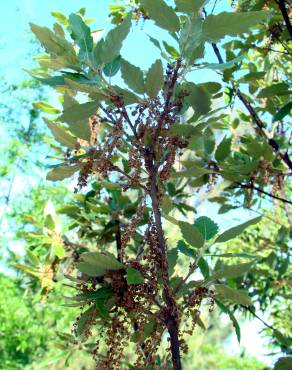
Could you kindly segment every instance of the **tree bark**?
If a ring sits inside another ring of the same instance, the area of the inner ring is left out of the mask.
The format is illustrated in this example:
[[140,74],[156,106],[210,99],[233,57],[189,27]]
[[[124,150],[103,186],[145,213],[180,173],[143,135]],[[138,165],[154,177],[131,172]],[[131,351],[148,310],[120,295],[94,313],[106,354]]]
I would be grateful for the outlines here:
[[180,351],[179,334],[179,329],[177,313],[177,305],[175,300],[175,296],[170,284],[167,266],[167,250],[162,225],[160,208],[159,197],[158,198],[159,191],[157,183],[157,169],[154,164],[154,157],[152,152],[145,155],[145,164],[149,173],[150,187],[150,191],[149,191],[152,203],[155,224],[156,228],[160,254],[161,273],[163,282],[163,288],[165,297],[167,312],[165,319],[165,322],[169,333],[170,339],[171,351],[173,367],[174,370],[182,370]]
[[292,39],[292,27],[289,16],[288,12],[286,8],[286,2],[283,0],[279,0],[275,2],[278,4],[278,5],[282,14],[288,31],[291,39]]

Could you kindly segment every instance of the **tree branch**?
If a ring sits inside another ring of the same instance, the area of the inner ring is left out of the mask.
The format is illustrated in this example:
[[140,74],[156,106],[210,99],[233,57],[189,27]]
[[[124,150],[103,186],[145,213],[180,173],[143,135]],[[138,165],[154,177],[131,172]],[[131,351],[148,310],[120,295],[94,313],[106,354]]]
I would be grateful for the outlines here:
[[235,183],[239,185],[239,187],[244,188],[256,190],[258,192],[266,195],[272,198],[284,202],[282,203],[292,204],[292,201],[290,201],[284,198],[282,198],[267,192],[258,187],[254,186],[250,184],[244,184],[237,182]]
[[291,39],[292,39],[292,26],[289,17],[286,7],[286,1],[284,0],[275,0],[275,1],[279,7],[280,10],[283,16],[284,20],[285,23]]
[[[291,171],[292,169],[292,162],[289,157],[288,152],[286,152],[283,154],[280,150],[278,143],[273,139],[269,138],[264,129],[265,127],[263,123],[250,103],[245,98],[242,94],[240,90],[232,84],[233,90],[250,114],[253,120],[260,132],[262,136],[264,136],[267,140],[269,144],[274,150],[277,154],[278,153],[282,160],[288,166]],[[223,64],[224,62],[220,52],[216,44],[212,42],[212,47],[215,54],[220,64]]]
[[116,244],[117,254],[117,258],[119,262],[123,263],[122,258],[122,251],[121,234],[120,222],[117,218],[116,222],[117,228],[117,232],[115,234]]
[[144,158],[145,156],[145,165],[149,174],[149,194],[151,198],[154,217],[157,235],[157,240],[159,245],[160,259],[160,266],[163,283],[163,287],[166,304],[165,322],[170,336],[170,340],[172,357],[173,367],[174,370],[182,370],[180,354],[179,331],[178,326],[177,307],[173,291],[170,286],[167,264],[167,255],[166,246],[162,224],[159,200],[158,196],[159,192],[157,184],[157,169],[154,165],[154,153],[151,151],[145,151]]

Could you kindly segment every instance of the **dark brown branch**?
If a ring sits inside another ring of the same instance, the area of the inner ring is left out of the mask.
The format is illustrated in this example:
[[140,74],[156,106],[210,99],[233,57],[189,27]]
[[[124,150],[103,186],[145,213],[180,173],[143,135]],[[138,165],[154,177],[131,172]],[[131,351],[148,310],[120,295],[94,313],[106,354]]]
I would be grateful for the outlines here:
[[[133,181],[133,178],[117,166],[113,165],[111,169],[114,171],[118,172],[129,179],[131,181]],[[139,186],[140,187],[144,189],[146,192],[147,190],[147,188],[143,185],[140,183]]]
[[115,234],[116,244],[117,254],[117,258],[119,262],[123,263],[122,258],[122,249],[121,234],[120,221],[118,219],[115,221],[117,228],[117,230]]
[[239,187],[244,188],[255,190],[258,192],[268,196],[272,198],[280,201],[284,203],[291,204],[292,204],[292,201],[290,201],[284,198],[279,197],[275,195],[265,191],[260,188],[250,184],[244,184],[236,182],[236,185],[237,183]]
[[154,166],[154,152],[147,150],[144,155],[145,161],[145,165],[148,171],[150,183],[149,184],[149,194],[151,198],[154,218],[157,234],[157,240],[159,245],[160,257],[160,266],[163,283],[163,287],[166,304],[166,313],[164,318],[170,337],[170,344],[172,357],[173,367],[174,370],[182,370],[180,351],[179,335],[177,311],[176,303],[173,292],[170,286],[169,276],[168,274],[167,253],[166,246],[162,224],[159,200],[158,194],[160,193],[157,184],[157,167]]
[[[102,110],[106,115],[107,116],[107,120],[110,122],[115,126],[117,121],[113,116],[113,115],[108,112],[107,109],[101,106],[100,106]],[[140,149],[139,142],[134,140],[133,139],[130,135],[129,136],[125,130],[124,131],[124,135],[126,136],[130,143],[137,147],[139,149]],[[104,119],[102,117],[98,116],[100,119]]]
[[179,58],[176,63],[176,65],[174,69],[172,78],[167,90],[164,107],[163,111],[158,120],[158,122],[154,137],[154,141],[156,141],[161,130],[164,118],[169,113],[170,105],[170,101],[173,94],[173,90],[178,78],[178,72],[181,66],[181,59]]
[[[235,86],[233,84],[233,90],[250,114],[260,133],[260,134],[266,138],[269,144],[274,150],[277,154],[278,153],[282,160],[288,166],[291,171],[292,169],[292,162],[289,157],[288,152],[282,153],[278,144],[274,139],[269,138],[264,129],[265,127],[263,123],[250,103],[242,94],[240,90]],[[223,64],[224,62],[220,52],[216,44],[212,42],[212,47],[215,54],[220,64]]]
[[292,27],[288,13],[286,7],[286,1],[284,0],[275,0],[275,1],[279,7],[280,10],[283,16],[284,20],[285,23],[291,39],[292,39]]

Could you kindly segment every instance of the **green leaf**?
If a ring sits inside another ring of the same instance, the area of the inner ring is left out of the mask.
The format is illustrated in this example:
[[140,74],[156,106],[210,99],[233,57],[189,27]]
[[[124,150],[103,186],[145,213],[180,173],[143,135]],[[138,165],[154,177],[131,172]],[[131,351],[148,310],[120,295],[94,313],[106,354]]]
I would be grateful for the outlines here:
[[92,38],[90,29],[85,23],[79,15],[72,13],[69,17],[69,23],[71,31],[71,35],[72,39],[76,42],[79,47],[79,54],[81,58],[85,57],[88,61],[89,60],[91,59],[91,55],[93,48],[93,38]]
[[211,42],[217,42],[226,36],[236,36],[241,34],[245,32],[249,32],[251,27],[255,27],[267,19],[267,13],[263,11],[251,11],[242,13],[236,12],[222,12],[216,15],[209,15],[205,20],[202,27],[203,33],[206,39]]
[[266,98],[276,96],[286,95],[290,95],[291,94],[291,90],[289,90],[289,85],[285,83],[282,82],[282,83],[273,84],[273,85],[266,87],[261,90],[260,91],[257,96],[259,98]]
[[274,370],[291,370],[292,366],[292,357],[282,357],[278,359],[275,365]]
[[58,244],[53,244],[53,251],[56,256],[61,259],[64,258],[65,254],[65,252],[64,248],[62,244],[56,243]]
[[55,226],[55,221],[52,215],[51,214],[47,214],[44,221],[44,225],[47,229],[54,230],[56,225]]
[[67,109],[65,109],[63,113],[58,119],[64,122],[71,123],[82,120],[87,119],[93,115],[97,111],[98,107],[98,103],[96,102],[89,102],[81,104],[76,104]]
[[37,102],[35,102],[34,101],[33,106],[35,109],[39,109],[47,113],[52,114],[56,114],[60,113],[60,110],[55,108],[56,107],[51,106],[51,105],[41,101]]
[[168,273],[170,277],[173,275],[177,261],[178,256],[178,252],[177,248],[171,248],[167,253],[168,269]]
[[177,244],[177,249],[182,253],[187,256],[195,259],[196,257],[196,252],[186,244],[183,240],[179,240]]
[[96,291],[93,291],[80,294],[76,295],[78,296],[71,297],[68,299],[79,302],[88,302],[98,300],[102,300],[111,298],[113,295],[113,291],[111,287],[110,287],[105,286],[100,288]]
[[98,67],[103,64],[102,56],[103,52],[103,47],[105,42],[103,38],[99,40],[94,48],[93,53],[93,58],[94,66]]
[[150,98],[156,98],[159,92],[163,85],[164,80],[163,77],[163,68],[161,60],[160,61],[159,59],[154,62],[150,68],[147,73],[146,78],[145,88],[146,92]]
[[115,59],[120,53],[122,47],[122,43],[127,36],[130,30],[131,26],[131,20],[132,16],[130,12],[121,24],[117,26],[113,29],[109,31],[102,46],[102,51],[100,57],[103,63],[109,63]]
[[178,51],[172,46],[167,43],[168,42],[163,41],[163,44],[165,49],[171,57],[175,58],[175,59],[179,58],[180,55]]
[[98,107],[98,102],[89,102],[82,104],[77,104],[73,105],[66,109],[65,109],[63,113],[58,119],[64,122],[68,123],[70,131],[76,136],[87,141],[90,141],[91,135],[91,131],[89,123],[89,118],[97,111]]
[[179,221],[177,221],[177,219],[171,216],[164,214],[163,216],[166,220],[175,225],[178,225]]
[[219,298],[223,298],[234,302],[241,305],[252,305],[252,302],[250,297],[244,292],[236,289],[230,288],[230,287],[226,285],[221,284],[219,285],[215,285],[215,290],[216,292],[219,296]]
[[140,98],[136,95],[130,91],[126,89],[121,88],[118,86],[112,86],[113,89],[122,97],[125,104],[126,105],[130,105],[136,103],[140,101]]
[[80,256],[81,261],[76,264],[77,269],[82,272],[90,276],[103,276],[106,271],[115,270],[119,270],[124,268],[124,265],[119,262],[114,256],[109,253],[91,252],[86,252]]
[[231,151],[231,144],[232,140],[231,138],[227,138],[225,137],[220,143],[217,148],[215,152],[215,158],[218,162],[221,161],[225,160],[229,155]]
[[201,7],[202,7],[210,0],[198,0],[194,1],[190,0],[175,0],[175,3],[178,11],[188,13],[197,12],[199,11]]
[[125,82],[128,86],[128,87],[134,91],[139,94],[143,94],[145,91],[144,79],[142,70],[138,67],[135,66],[127,61],[123,59],[121,61],[121,71],[122,77]]
[[93,319],[95,319],[95,310],[96,310],[95,306],[91,306],[90,308],[81,314],[78,321],[77,320],[76,332],[77,336],[81,336],[90,325]]
[[244,59],[244,55],[241,55],[227,62],[223,63],[218,63],[206,64],[199,68],[205,68],[209,69],[223,71],[232,68],[238,63],[239,63]]
[[55,34],[63,38],[65,38],[65,33],[61,25],[57,23],[56,22],[53,26],[53,27]]
[[144,278],[142,274],[137,270],[131,267],[127,268],[127,275],[126,277],[128,285],[136,285],[141,284],[144,282]]
[[141,0],[141,4],[148,13],[151,19],[153,19],[156,24],[160,27],[165,29],[171,32],[175,32],[179,31],[180,27],[180,22],[178,17],[173,9],[169,6],[162,0]]
[[33,79],[34,78],[42,83],[46,85],[48,85],[52,87],[61,86],[65,84],[65,80],[63,76],[56,76],[44,78],[41,78],[37,76],[33,75]]
[[69,23],[68,24],[68,20],[67,18],[63,13],[55,11],[53,11],[52,10],[51,15],[54,17],[63,25],[67,27]]
[[95,302],[98,313],[101,318],[107,321],[110,320],[110,316],[109,312],[106,308],[105,305],[105,301],[101,299],[99,299]]
[[161,202],[161,207],[164,214],[166,214],[170,213],[173,208],[174,207],[170,197],[166,195],[164,195]]
[[179,42],[180,46],[180,50],[186,59],[188,65],[192,65],[196,59],[202,58],[204,55],[204,39],[202,33],[202,21],[199,16],[195,17],[193,16],[187,18],[183,27],[180,33],[180,38]]
[[104,74],[108,77],[111,77],[115,75],[119,70],[121,66],[121,56],[119,56],[116,58],[111,62],[105,65],[103,69]]
[[267,72],[265,71],[261,72],[251,72],[243,76],[239,79],[238,78],[238,82],[243,83],[249,83],[253,81],[260,80],[264,78]]
[[206,284],[216,280],[223,278],[235,278],[243,275],[248,272],[253,264],[253,262],[247,262],[249,263],[244,263],[240,264],[225,266],[220,270],[217,271],[206,280]]
[[196,248],[201,248],[204,244],[204,240],[202,235],[196,226],[192,225],[189,223],[183,221],[179,221],[179,227],[183,236],[184,239],[192,246]]
[[208,127],[204,132],[203,141],[204,139],[204,153],[207,155],[209,155],[213,153],[215,146],[215,136],[212,130]]
[[210,275],[210,271],[209,266],[207,262],[204,258],[201,257],[198,262],[198,266],[201,272],[205,279],[209,277]]
[[215,301],[218,306],[222,311],[223,312],[227,314],[231,320],[235,329],[236,334],[238,342],[239,343],[240,343],[241,337],[241,332],[240,327],[237,320],[236,319],[234,315],[229,309],[227,306],[226,306],[221,302],[217,299],[215,299]]
[[162,51],[162,49],[160,43],[157,39],[154,38],[149,35],[148,34],[149,39],[153,44],[153,45],[161,51]]
[[202,132],[197,128],[192,125],[188,124],[176,123],[178,124],[173,124],[170,128],[170,132],[175,134],[187,136],[187,137],[195,135],[197,136],[202,135]]
[[46,51],[54,57],[57,56],[63,56],[73,65],[78,62],[77,56],[73,47],[68,41],[56,34],[46,27],[41,27],[30,22],[31,31],[33,32],[44,47]]
[[49,172],[48,173],[46,177],[47,180],[52,181],[56,181],[63,180],[63,179],[71,177],[74,173],[80,170],[80,164],[71,166],[65,165],[55,168]]
[[145,324],[144,329],[144,336],[143,334],[144,339],[146,339],[155,331],[157,324],[157,322],[155,318],[152,318]]
[[220,243],[225,242],[236,237],[242,233],[246,228],[257,223],[261,220],[261,216],[259,216],[244,223],[240,225],[234,227],[226,231],[220,235],[219,236],[215,241],[215,243]]
[[211,104],[210,93],[203,86],[197,85],[193,83],[188,83],[186,84],[185,85],[187,90],[189,91],[190,95],[187,99],[194,110],[196,114],[197,113],[201,115],[207,114],[210,110],[211,108]]
[[44,119],[48,127],[51,131],[56,140],[62,145],[68,147],[66,148],[74,149],[76,146],[77,142],[76,138],[69,134],[62,128],[55,123],[46,119]]
[[286,116],[290,114],[290,112],[292,109],[292,101],[288,103],[281,108],[280,109],[274,116],[273,118],[273,122],[275,122],[281,120]]
[[215,173],[215,171],[202,168],[197,167],[193,167],[183,171],[174,173],[173,177],[175,178],[186,177],[192,177],[200,175],[205,174]]
[[218,225],[213,221],[209,218],[205,216],[202,216],[197,219],[196,220],[194,224],[199,231],[202,235],[205,241],[209,240],[217,234],[218,230]]
[[27,254],[29,259],[33,265],[38,266],[40,264],[40,260],[39,259],[32,251],[28,250],[27,249]]
[[282,346],[289,348],[291,346],[292,342],[292,338],[287,337],[282,334],[279,330],[275,329],[273,331],[273,335]]

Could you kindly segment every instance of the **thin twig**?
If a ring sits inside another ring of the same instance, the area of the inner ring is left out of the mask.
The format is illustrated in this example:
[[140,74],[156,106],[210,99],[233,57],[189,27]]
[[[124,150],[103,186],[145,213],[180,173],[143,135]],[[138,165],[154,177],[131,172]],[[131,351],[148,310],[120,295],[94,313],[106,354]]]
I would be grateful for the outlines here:
[[[289,157],[288,152],[282,153],[278,144],[274,139],[268,137],[268,136],[264,129],[265,127],[263,123],[254,109],[250,103],[243,95],[239,89],[239,88],[232,84],[233,90],[250,114],[259,131],[261,135],[265,137],[268,142],[269,145],[273,148],[276,153],[278,153],[284,163],[288,166],[291,171],[292,169],[292,162]],[[220,64],[223,64],[224,62],[220,52],[216,44],[212,42],[212,47],[215,54]]]
[[292,38],[292,27],[288,13],[286,7],[286,1],[284,0],[275,0],[275,1],[279,7],[280,10],[283,16],[283,18],[290,36],[291,40]]
[[292,202],[284,198],[279,197],[275,195],[263,190],[260,188],[250,184],[244,184],[237,182],[235,183],[238,184],[239,187],[244,188],[256,190],[258,192],[266,195],[272,198],[280,201],[284,203],[291,204],[292,204]]

